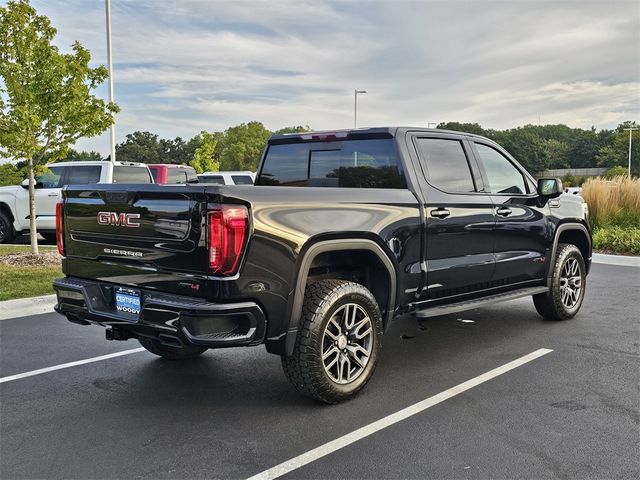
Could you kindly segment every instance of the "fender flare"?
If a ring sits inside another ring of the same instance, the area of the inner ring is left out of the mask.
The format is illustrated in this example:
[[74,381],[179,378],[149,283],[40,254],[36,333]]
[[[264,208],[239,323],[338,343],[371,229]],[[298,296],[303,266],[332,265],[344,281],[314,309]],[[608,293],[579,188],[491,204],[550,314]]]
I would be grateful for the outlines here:
[[[551,253],[551,261],[547,277],[547,285],[551,288],[553,270],[555,265],[555,259],[560,236],[562,232],[570,230],[577,230],[584,234],[589,246],[589,250],[592,251],[592,240],[590,232],[582,223],[567,222],[569,223],[564,223],[557,226],[554,237]],[[584,259],[587,264],[590,263],[591,257]]]
[[314,259],[319,255],[326,252],[350,250],[368,250],[377,256],[384,266],[389,276],[390,285],[388,297],[388,306],[386,314],[386,326],[390,323],[395,311],[397,277],[395,266],[381,246],[372,240],[366,239],[334,239],[321,241],[311,245],[304,254],[300,262],[294,287],[288,326],[285,343],[286,355],[292,355],[302,311],[307,278],[310,267]]

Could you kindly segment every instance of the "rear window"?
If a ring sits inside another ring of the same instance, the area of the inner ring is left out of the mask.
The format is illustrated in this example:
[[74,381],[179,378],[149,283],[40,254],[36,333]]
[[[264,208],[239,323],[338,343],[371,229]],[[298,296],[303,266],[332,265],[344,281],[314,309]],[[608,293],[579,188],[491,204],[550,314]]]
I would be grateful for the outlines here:
[[225,184],[224,179],[222,176],[216,175],[213,175],[209,176],[200,176],[198,177],[198,181],[199,183],[203,183],[216,184],[223,185]]
[[253,185],[254,182],[251,176],[245,175],[232,175],[232,177],[234,184],[239,185]]
[[172,168],[174,169],[169,168],[167,174],[167,183],[174,184],[182,184],[187,182],[187,177],[185,169]]
[[150,175],[149,170],[145,167],[115,166],[113,173],[113,183],[128,184],[145,184],[152,183],[152,178]]
[[256,185],[367,188],[407,188],[393,139],[369,139],[367,140],[351,140],[339,142],[305,143],[270,145],[268,150]]

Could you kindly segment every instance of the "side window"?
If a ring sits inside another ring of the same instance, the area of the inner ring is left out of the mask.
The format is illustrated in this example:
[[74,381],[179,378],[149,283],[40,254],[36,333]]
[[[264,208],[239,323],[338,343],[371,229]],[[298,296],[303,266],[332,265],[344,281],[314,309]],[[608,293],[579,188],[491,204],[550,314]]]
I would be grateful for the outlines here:
[[222,176],[218,175],[213,175],[209,176],[202,176],[198,177],[198,179],[199,183],[203,183],[214,184],[224,185],[225,184],[224,179]]
[[527,191],[524,178],[521,172],[502,154],[493,148],[483,144],[475,143],[481,161],[484,166],[489,183],[491,193],[525,194]]
[[102,168],[99,164],[95,166],[67,166],[65,174],[63,178],[63,183],[66,185],[76,185],[93,184],[99,182]]
[[168,168],[167,183],[174,184],[181,184],[186,183],[187,179],[185,169],[173,168]]
[[234,184],[239,185],[253,185],[253,180],[250,176],[246,175],[232,175],[232,177]]
[[128,184],[147,184],[151,183],[151,179],[148,168],[123,166],[115,166],[113,173],[113,183]]
[[476,191],[468,161],[462,144],[459,140],[432,138],[417,138],[416,142],[423,167],[429,183],[440,190],[451,193],[467,193]]
[[65,170],[68,167],[56,166],[52,166],[45,169],[41,175],[37,175],[35,179],[36,183],[41,183],[43,188],[60,188],[64,185],[61,185],[61,180]]

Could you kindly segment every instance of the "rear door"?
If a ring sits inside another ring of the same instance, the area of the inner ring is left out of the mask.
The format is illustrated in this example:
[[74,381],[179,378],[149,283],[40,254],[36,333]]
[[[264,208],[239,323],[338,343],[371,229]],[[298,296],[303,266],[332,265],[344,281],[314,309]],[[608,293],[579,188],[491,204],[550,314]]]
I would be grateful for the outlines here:
[[426,248],[427,286],[426,299],[434,299],[473,292],[488,287],[493,273],[494,263],[492,230],[494,225],[493,205],[489,196],[483,192],[482,180],[470,146],[464,136],[425,133],[414,135],[413,141],[427,185],[425,210],[426,214]]

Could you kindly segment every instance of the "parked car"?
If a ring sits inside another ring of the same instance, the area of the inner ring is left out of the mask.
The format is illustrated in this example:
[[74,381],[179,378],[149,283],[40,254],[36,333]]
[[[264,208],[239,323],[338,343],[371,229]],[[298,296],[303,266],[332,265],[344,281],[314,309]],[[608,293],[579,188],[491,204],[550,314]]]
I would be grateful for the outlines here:
[[264,345],[268,351],[281,356],[284,373],[298,391],[320,401],[334,403],[354,396],[370,379],[378,361],[384,336],[394,316],[419,311],[422,318],[452,313],[530,295],[540,316],[561,321],[575,316],[582,305],[592,253],[590,229],[581,197],[562,195],[561,181],[553,178],[534,179],[512,156],[490,139],[458,132],[415,128],[376,128],[331,132],[273,135],[262,159],[255,186],[187,185],[169,189],[153,185],[67,186],[58,210],[61,232],[59,245],[66,277],[54,281],[58,302],[55,310],[77,324],[107,326],[107,340],[137,339],[146,350],[170,360],[193,359],[210,348]]
[[255,172],[246,171],[228,171],[224,172],[207,172],[198,175],[198,183],[205,183],[223,185],[253,185],[256,177]]
[[181,184],[195,182],[197,181],[197,175],[194,168],[186,165],[170,164],[149,164],[148,167],[151,172],[155,183],[160,184]]
[[[36,177],[35,201],[36,205],[36,224],[38,232],[50,241],[55,241],[55,214],[56,204],[61,198],[61,188],[67,185],[106,183],[128,184],[139,183],[153,183],[150,171],[145,164],[125,162],[95,161],[76,161],[72,162],[61,162],[47,165],[45,173]],[[0,187],[0,243],[10,243],[15,237],[30,230],[30,218],[28,180],[25,180],[21,185]]]

